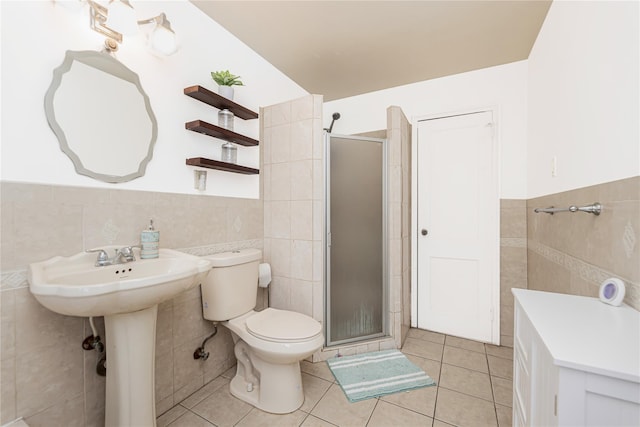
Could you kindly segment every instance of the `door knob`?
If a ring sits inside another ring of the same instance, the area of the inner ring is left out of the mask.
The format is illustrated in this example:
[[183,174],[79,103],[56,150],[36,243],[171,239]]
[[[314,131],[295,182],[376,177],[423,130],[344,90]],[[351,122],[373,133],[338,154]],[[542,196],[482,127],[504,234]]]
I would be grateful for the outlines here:
[[422,229],[421,232],[422,235],[425,236],[428,234],[428,230],[426,229]]

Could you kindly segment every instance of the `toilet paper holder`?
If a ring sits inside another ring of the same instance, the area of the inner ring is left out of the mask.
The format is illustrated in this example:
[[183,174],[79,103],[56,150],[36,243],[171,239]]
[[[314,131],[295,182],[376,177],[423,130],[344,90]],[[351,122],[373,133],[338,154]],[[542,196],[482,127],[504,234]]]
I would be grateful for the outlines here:
[[259,267],[258,286],[262,288],[267,288],[271,282],[272,278],[271,273],[271,269],[270,264],[266,263],[260,263]]

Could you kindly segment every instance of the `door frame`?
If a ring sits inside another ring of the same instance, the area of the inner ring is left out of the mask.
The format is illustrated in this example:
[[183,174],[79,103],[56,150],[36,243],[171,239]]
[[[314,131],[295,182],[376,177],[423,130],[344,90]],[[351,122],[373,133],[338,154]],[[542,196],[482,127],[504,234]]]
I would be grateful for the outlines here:
[[[412,128],[411,153],[417,153],[418,145],[418,125],[419,121],[438,119],[484,112],[491,112],[493,119],[493,141],[495,169],[494,173],[498,198],[495,202],[497,206],[497,214],[493,225],[498,232],[493,241],[496,251],[496,256],[493,263],[494,278],[492,292],[493,315],[492,344],[500,345],[500,289],[500,206],[501,184],[501,118],[499,106],[495,105],[473,107],[443,112],[438,112],[416,116],[412,116],[411,122]],[[417,222],[418,206],[418,169],[417,154],[412,154],[411,159],[411,264],[411,322],[411,327],[417,327],[418,307],[418,261],[417,240],[418,226]]]
[[[324,318],[325,348],[335,348],[340,346],[383,337],[391,335],[390,328],[390,320],[388,307],[390,280],[389,276],[388,245],[388,169],[389,147],[388,138],[380,138],[330,133],[326,129],[323,133],[324,157],[323,171],[324,200],[323,215],[324,219],[323,234],[323,266],[324,278],[323,282],[324,300],[323,314]],[[330,294],[331,290],[331,265],[330,261],[331,251],[330,215],[331,203],[331,192],[330,187],[331,171],[330,138],[338,138],[373,142],[381,144],[382,148],[382,243],[382,285],[383,289],[382,296],[382,332],[369,335],[334,341],[331,336]]]

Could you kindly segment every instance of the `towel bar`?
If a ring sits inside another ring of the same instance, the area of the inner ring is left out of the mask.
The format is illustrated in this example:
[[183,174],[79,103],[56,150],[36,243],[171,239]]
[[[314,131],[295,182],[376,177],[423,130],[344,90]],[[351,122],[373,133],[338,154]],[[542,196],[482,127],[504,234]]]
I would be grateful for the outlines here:
[[556,208],[552,206],[547,208],[535,208],[534,211],[536,213],[548,213],[552,215],[558,212],[582,212],[591,213],[597,216],[601,213],[602,209],[602,205],[598,202],[596,202],[591,205],[584,206],[580,207],[572,205],[567,208]]

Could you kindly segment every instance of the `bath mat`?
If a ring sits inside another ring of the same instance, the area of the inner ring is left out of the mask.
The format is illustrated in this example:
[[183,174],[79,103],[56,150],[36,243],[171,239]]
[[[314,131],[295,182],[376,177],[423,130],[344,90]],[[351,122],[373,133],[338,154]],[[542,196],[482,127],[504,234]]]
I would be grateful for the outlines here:
[[389,394],[435,385],[435,381],[422,370],[411,362],[398,350],[387,350],[351,356],[334,358],[327,360],[327,364],[336,379],[350,402],[354,402]]

